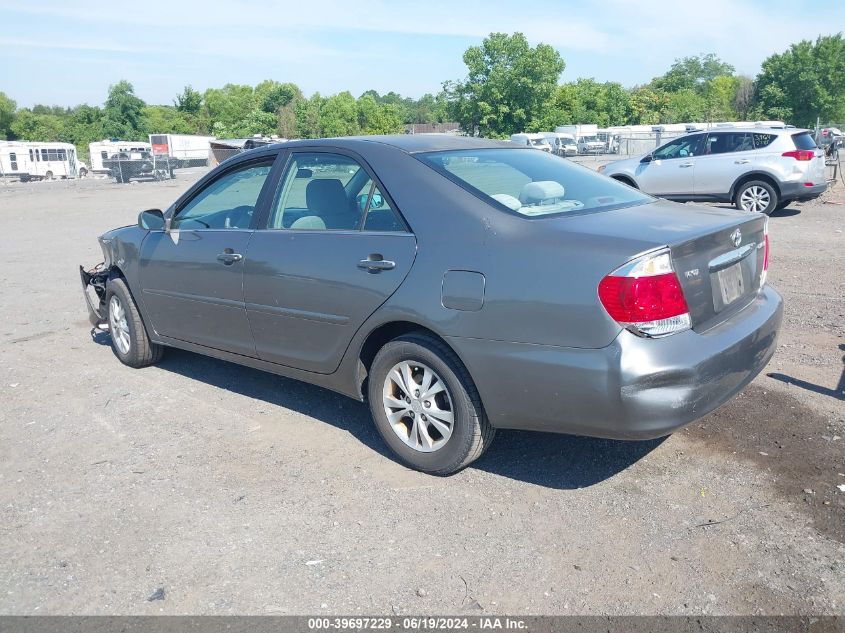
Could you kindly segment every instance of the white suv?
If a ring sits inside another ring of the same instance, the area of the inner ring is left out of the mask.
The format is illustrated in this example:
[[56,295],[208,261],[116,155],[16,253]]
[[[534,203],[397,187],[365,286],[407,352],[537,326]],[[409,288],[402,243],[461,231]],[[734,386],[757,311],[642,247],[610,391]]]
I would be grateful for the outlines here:
[[732,201],[738,209],[769,214],[795,200],[808,200],[819,196],[827,189],[824,152],[817,147],[810,131],[794,129],[740,128],[694,133],[671,140],[643,157],[617,161],[598,168],[602,173],[651,194],[678,201]]

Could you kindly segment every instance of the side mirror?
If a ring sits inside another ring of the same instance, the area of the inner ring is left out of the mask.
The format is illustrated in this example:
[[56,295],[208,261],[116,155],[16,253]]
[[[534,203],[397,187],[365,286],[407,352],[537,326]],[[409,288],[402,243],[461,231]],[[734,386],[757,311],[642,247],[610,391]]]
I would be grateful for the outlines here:
[[143,229],[150,230],[165,230],[165,219],[162,211],[158,209],[150,209],[140,212],[138,219],[138,226]]
[[647,154],[647,155],[643,157],[640,161],[642,163],[647,163],[652,162],[653,158],[652,154]]

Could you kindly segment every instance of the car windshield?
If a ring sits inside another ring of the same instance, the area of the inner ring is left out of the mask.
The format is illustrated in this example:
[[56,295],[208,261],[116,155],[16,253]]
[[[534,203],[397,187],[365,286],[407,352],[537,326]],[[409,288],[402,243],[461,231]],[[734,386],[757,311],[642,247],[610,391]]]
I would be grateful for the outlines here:
[[445,176],[501,209],[510,211],[526,217],[533,217],[563,214],[570,216],[637,205],[651,202],[653,198],[584,167],[548,153],[515,149],[474,149],[424,153],[417,156]]
[[542,146],[546,144],[546,143],[545,139],[534,139],[530,142],[535,146]]

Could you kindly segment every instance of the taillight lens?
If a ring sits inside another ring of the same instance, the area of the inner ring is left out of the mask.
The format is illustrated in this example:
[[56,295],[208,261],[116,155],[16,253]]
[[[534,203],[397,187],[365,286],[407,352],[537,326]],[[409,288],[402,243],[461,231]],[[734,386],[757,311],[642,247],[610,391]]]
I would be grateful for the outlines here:
[[614,271],[600,282],[598,292],[601,303],[611,317],[626,328],[642,336],[657,337],[689,329],[691,325],[689,311],[679,279],[673,269],[669,252],[665,251],[644,256]]
[[815,152],[812,150],[794,150],[792,151],[787,151],[782,154],[783,157],[791,157],[799,161],[808,161],[812,160],[815,156]]

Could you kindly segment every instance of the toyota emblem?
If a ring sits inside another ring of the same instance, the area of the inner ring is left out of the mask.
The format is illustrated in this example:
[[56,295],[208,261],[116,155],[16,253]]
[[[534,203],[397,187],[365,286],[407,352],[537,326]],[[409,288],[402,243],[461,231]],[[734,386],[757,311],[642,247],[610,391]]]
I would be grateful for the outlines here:
[[742,240],[742,235],[741,231],[738,227],[730,236],[730,238],[734,246],[739,246]]

